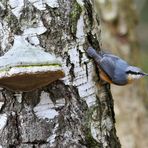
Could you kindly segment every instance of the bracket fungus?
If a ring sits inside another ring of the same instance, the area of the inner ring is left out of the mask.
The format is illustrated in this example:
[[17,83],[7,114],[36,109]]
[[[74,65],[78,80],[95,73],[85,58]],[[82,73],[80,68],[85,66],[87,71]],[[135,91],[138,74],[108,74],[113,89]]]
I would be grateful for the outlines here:
[[6,53],[1,57],[0,58],[0,86],[11,90],[24,91],[30,91],[46,85],[60,78],[64,77],[64,73],[62,69],[61,63],[58,61],[54,55],[43,51],[44,50],[40,47],[36,47],[31,45],[24,39],[20,37],[16,37],[14,41],[13,47]]

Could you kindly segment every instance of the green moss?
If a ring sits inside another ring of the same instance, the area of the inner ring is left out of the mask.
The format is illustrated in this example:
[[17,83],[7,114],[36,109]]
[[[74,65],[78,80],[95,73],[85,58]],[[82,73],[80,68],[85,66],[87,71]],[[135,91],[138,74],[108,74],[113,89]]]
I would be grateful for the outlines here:
[[86,143],[87,147],[92,148],[98,148],[102,147],[98,145],[100,144],[92,137],[92,135],[90,131],[86,134],[86,138],[87,144]]
[[75,36],[77,28],[77,22],[79,18],[82,11],[82,9],[79,4],[75,1],[73,1],[72,6],[72,8],[70,14],[70,30],[73,36]]
[[86,112],[85,121],[85,126],[84,124],[85,129],[84,132],[86,136],[84,137],[86,137],[86,141],[85,146],[89,148],[100,148],[101,147],[100,143],[97,142],[93,137],[91,133],[91,128],[90,130],[91,125],[90,120],[91,122],[92,115],[97,106],[95,106],[93,107]]

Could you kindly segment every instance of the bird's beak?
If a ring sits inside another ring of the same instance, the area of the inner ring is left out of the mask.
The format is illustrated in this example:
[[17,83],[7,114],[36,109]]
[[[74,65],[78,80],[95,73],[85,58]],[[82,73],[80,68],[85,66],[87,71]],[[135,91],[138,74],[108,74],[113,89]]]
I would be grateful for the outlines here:
[[148,73],[144,73],[144,76],[148,76]]

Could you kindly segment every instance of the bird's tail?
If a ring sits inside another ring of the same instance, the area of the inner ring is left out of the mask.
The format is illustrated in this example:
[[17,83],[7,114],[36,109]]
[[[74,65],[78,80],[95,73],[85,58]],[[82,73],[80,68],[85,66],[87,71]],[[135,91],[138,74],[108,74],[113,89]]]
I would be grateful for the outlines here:
[[99,56],[99,52],[98,54],[97,52],[94,48],[90,47],[86,50],[86,52],[88,55],[89,56],[93,58],[96,62],[99,62],[101,59],[102,58],[100,54]]

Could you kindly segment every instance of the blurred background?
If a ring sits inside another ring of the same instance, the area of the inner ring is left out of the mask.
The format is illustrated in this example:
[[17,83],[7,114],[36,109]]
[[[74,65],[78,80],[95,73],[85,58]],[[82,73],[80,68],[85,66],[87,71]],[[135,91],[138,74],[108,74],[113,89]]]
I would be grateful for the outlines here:
[[[136,6],[139,19],[139,22],[137,26],[137,32],[140,45],[141,57],[141,63],[144,70],[148,72],[148,0],[135,0],[135,2]],[[146,79],[147,84],[148,83],[148,79]]]
[[[105,50],[113,53],[127,60],[131,64],[141,67],[145,72],[148,72],[148,0],[94,0],[94,9],[96,10],[96,14],[101,18],[101,43],[102,43],[101,47]],[[117,134],[121,142],[122,148],[148,148],[148,77],[130,85],[121,87],[112,85],[111,87],[112,93],[114,99],[114,103],[116,118],[116,124]]]

